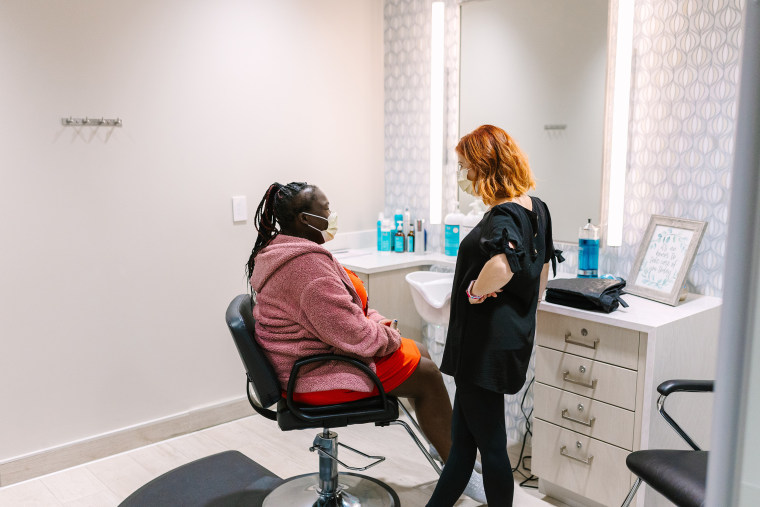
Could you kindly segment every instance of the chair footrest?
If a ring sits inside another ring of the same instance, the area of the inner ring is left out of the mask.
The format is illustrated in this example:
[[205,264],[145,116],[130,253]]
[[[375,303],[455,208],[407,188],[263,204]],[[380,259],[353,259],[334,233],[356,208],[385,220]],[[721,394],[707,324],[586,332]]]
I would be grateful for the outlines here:
[[331,454],[326,450],[318,445],[314,445],[308,449],[312,452],[317,451],[322,456],[328,457],[347,469],[355,471],[364,471],[380,463],[386,459],[384,456],[376,456],[368,455],[341,442],[338,442],[337,445],[345,448],[369,459],[376,460],[369,464],[363,467],[354,467],[347,465]]

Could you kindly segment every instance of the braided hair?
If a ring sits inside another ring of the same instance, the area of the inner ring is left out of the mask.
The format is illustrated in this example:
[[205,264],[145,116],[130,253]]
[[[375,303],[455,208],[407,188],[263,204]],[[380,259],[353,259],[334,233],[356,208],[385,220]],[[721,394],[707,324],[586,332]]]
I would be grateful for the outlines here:
[[308,209],[314,197],[313,192],[310,199],[300,195],[306,190],[313,190],[315,187],[304,182],[292,182],[285,185],[276,182],[270,185],[256,210],[255,217],[255,226],[258,232],[257,238],[247,264],[246,271],[248,281],[252,275],[255,263],[255,258],[261,250],[269,244],[282,230],[283,225],[287,227],[294,222],[298,214]]

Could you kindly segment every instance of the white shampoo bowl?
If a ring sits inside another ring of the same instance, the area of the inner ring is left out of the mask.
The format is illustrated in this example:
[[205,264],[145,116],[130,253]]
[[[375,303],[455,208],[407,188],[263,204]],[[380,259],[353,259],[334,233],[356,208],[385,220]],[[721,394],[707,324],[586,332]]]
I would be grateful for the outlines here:
[[431,324],[440,325],[448,324],[450,308],[450,298],[452,289],[454,273],[447,273],[424,271],[416,271],[406,275],[406,280],[409,286],[416,309],[422,319]]

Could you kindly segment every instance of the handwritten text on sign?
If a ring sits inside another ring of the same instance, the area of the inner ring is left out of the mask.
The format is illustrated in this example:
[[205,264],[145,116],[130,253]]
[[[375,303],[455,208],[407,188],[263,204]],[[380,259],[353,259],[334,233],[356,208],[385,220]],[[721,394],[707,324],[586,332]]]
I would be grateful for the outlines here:
[[655,228],[634,284],[667,293],[672,291],[679,271],[684,261],[687,250],[695,231],[675,228],[668,226],[659,225]]

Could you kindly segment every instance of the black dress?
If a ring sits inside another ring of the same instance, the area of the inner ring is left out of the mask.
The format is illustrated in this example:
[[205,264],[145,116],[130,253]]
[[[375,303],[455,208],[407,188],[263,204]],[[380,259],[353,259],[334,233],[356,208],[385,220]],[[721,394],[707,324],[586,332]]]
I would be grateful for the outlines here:
[[[545,264],[554,258],[550,213],[544,202],[531,196],[533,212],[516,203],[510,202],[494,206],[463,240],[460,245],[452,290],[450,316],[446,344],[440,370],[454,377],[458,383],[467,382],[491,391],[509,394],[517,393],[524,385],[534,340],[536,315],[539,293],[540,275]],[[486,262],[493,256],[505,253],[513,276],[496,298],[489,298],[481,304],[469,304],[466,291],[471,281],[476,279]]]

